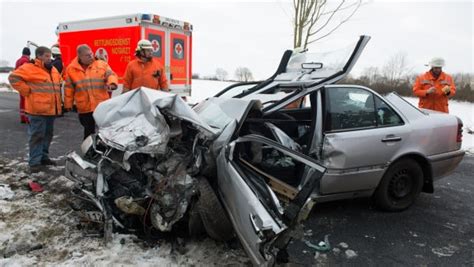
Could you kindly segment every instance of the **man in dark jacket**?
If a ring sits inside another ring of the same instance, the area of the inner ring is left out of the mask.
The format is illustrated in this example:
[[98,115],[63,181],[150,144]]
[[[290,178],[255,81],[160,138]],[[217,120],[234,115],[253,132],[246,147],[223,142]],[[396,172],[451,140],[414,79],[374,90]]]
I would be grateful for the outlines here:
[[[31,53],[29,48],[28,47],[24,47],[22,52],[22,56],[17,60],[15,65],[15,69],[17,69],[22,65],[29,62]],[[24,97],[20,95],[20,122],[24,124],[25,123],[29,123],[28,117],[26,116],[25,111],[25,99]]]
[[63,64],[61,56],[61,53],[59,47],[55,46],[54,46],[51,48],[53,60],[52,61],[52,65],[57,69],[60,74],[62,74],[63,68]]

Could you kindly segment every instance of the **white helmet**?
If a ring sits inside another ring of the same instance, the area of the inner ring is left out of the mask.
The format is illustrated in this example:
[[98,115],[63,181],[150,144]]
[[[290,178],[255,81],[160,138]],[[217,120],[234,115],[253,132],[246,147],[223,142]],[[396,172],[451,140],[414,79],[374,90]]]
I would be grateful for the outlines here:
[[439,57],[435,57],[431,59],[428,65],[429,66],[432,68],[435,67],[441,67],[441,68],[445,66],[445,60],[443,58]]
[[145,49],[153,49],[152,43],[148,40],[147,39],[144,39],[140,40],[137,44],[136,52],[137,51],[139,51]]
[[51,49],[51,53],[54,55],[61,55],[61,53],[59,47],[55,46],[54,45]]

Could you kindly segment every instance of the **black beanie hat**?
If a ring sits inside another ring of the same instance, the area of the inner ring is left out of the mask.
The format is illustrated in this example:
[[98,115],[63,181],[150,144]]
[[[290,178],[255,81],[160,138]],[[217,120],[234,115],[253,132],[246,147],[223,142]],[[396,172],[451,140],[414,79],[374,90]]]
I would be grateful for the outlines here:
[[30,56],[31,54],[30,49],[28,47],[24,47],[22,53],[22,55],[26,55]]

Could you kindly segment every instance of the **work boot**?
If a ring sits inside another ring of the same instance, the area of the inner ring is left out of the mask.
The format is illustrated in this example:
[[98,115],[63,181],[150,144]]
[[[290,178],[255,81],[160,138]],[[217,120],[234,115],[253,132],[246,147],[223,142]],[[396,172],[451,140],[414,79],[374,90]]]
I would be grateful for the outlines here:
[[41,165],[48,166],[55,166],[57,165],[56,162],[48,158],[46,159],[41,160]]
[[44,169],[42,165],[33,165],[29,166],[29,172],[32,173],[38,173],[44,170]]

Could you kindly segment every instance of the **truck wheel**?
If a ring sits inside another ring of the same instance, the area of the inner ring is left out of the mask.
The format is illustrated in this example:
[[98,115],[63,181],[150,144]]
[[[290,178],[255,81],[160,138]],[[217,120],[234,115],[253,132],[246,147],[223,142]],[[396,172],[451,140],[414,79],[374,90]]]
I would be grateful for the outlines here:
[[384,175],[374,194],[375,199],[375,203],[380,209],[388,211],[401,211],[411,206],[418,196],[421,191],[423,184],[423,173],[421,168],[418,163],[410,159],[402,159],[392,164]]
[[203,223],[205,229],[208,235],[212,238],[218,241],[227,241],[233,238],[233,228],[221,204],[218,199],[216,194],[210,185],[206,178],[202,177],[199,180],[199,186],[200,196],[197,205],[200,217]]

